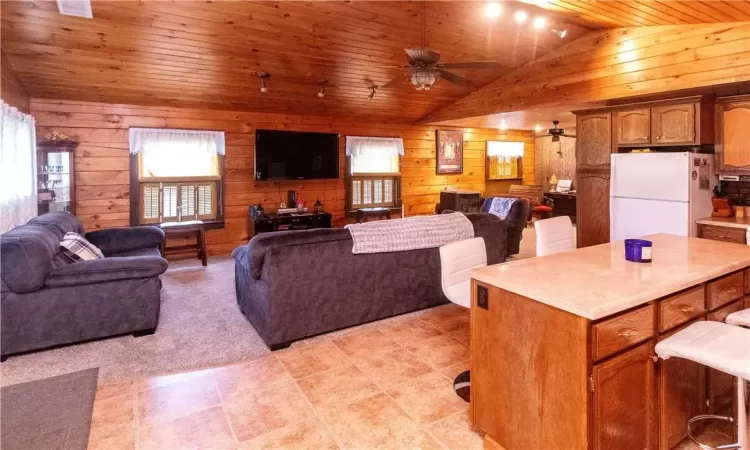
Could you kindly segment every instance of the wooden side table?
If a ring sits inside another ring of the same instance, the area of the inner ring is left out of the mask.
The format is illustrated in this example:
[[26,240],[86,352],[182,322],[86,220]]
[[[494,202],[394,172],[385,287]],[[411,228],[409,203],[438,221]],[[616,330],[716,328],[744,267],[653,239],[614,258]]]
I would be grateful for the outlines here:
[[385,217],[387,220],[391,219],[391,212],[390,208],[380,207],[376,207],[374,208],[363,208],[357,209],[356,214],[356,223],[367,222],[368,217],[375,217],[379,220]]
[[[165,258],[169,255],[176,254],[180,254],[196,252],[197,258],[201,260],[203,266],[207,266],[207,256],[205,238],[205,229],[203,221],[188,221],[186,222],[172,222],[162,223],[160,227],[165,231],[165,236],[161,246],[161,255]],[[196,245],[184,245],[173,247],[167,247],[167,242],[169,238],[184,237],[196,236]]]

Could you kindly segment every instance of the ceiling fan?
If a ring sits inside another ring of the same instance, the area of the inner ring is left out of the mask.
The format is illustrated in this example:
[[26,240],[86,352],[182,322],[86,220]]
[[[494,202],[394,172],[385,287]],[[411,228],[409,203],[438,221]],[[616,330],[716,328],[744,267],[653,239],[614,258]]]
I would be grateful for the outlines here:
[[[476,61],[449,63],[439,63],[440,55],[438,52],[425,48],[420,49],[404,49],[406,53],[408,64],[397,66],[400,68],[404,68],[408,69],[407,76],[417,90],[429,90],[434,83],[440,78],[457,85],[464,87],[472,87],[472,82],[468,79],[444,69],[457,69],[461,68],[482,69],[490,69],[502,67],[499,63],[491,61]],[[387,88],[397,84],[406,78],[402,76],[398,76],[381,87]]]
[[426,1],[422,1],[422,49],[405,49],[408,64],[396,67],[408,69],[406,77],[400,76],[384,84],[381,88],[387,88],[397,84],[407,78],[419,91],[429,90],[439,77],[451,83],[464,87],[472,87],[471,80],[444,69],[458,69],[462,68],[473,69],[489,69],[502,67],[499,63],[491,61],[476,61],[449,63],[439,63],[440,56],[438,52],[428,49],[426,45],[426,33],[425,29],[426,11]]
[[548,133],[539,137],[551,136],[551,142],[559,142],[561,136],[566,137],[576,138],[575,135],[566,134],[564,129],[558,128],[559,120],[555,120],[552,122],[555,128],[548,129]]

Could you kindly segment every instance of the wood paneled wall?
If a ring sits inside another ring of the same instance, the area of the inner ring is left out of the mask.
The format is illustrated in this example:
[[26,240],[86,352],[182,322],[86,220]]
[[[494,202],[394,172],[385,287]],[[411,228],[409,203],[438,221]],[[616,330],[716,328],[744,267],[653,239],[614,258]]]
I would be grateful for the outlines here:
[[[337,224],[344,223],[345,207],[345,135],[403,137],[405,144],[405,155],[402,161],[402,191],[405,215],[428,214],[433,212],[441,190],[448,186],[485,192],[485,141],[497,139],[524,140],[529,161],[525,166],[533,183],[534,140],[531,132],[510,130],[503,132],[493,129],[464,129],[464,172],[460,175],[435,175],[435,127],[410,125],[361,123],[337,118],[128,105],[33,99],[30,108],[37,121],[38,138],[42,139],[52,131],[61,132],[81,142],[76,151],[76,184],[77,214],[87,229],[129,225],[129,179],[128,128],[132,126],[218,130],[226,132],[225,229],[209,231],[207,239],[209,252],[213,254],[227,253],[248,241],[247,207],[251,204],[262,203],[270,212],[290,188],[300,192],[305,200],[313,202],[319,197],[326,211],[333,213]],[[254,182],[254,131],[259,128],[304,131],[335,132],[340,134],[340,178],[336,180],[320,180],[277,182]]]
[[0,51],[0,97],[8,104],[16,108],[25,113],[29,113],[29,97],[4,54]]
[[[542,184],[547,190],[549,187],[549,181],[552,175],[556,175],[558,179],[568,179],[573,180],[573,189],[576,189],[576,138],[562,137],[559,142],[552,142],[549,136],[535,137],[535,177],[539,184]],[[575,128],[566,127],[566,132],[575,136]]]
[[442,121],[504,112],[589,103],[599,103],[636,96],[643,96],[731,83],[750,81],[750,22],[642,27],[592,32],[483,87],[451,105],[427,116],[420,123],[438,123]]

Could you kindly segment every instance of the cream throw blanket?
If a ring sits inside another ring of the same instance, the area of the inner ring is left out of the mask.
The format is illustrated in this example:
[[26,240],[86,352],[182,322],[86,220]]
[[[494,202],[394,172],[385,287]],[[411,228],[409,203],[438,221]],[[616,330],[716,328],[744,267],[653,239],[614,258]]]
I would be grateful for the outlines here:
[[357,254],[382,253],[403,251],[439,247],[446,244],[474,238],[474,229],[470,220],[462,212],[429,216],[416,216],[399,219],[371,222],[349,225],[345,227],[351,234],[353,242],[352,253]]

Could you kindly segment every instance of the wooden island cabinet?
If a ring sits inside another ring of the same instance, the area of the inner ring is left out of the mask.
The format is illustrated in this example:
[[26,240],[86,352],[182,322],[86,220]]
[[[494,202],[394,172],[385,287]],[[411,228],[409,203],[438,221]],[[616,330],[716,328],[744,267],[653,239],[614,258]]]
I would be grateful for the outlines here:
[[[472,381],[471,417],[473,424],[506,450],[537,448],[548,450],[670,450],[686,438],[685,424],[690,417],[711,412],[732,414],[733,378],[682,358],[660,360],[654,353],[656,343],[698,320],[721,320],[745,304],[750,288],[750,247],[721,242],[669,235],[654,235],[653,263],[641,264],[624,261],[622,241],[477,269],[472,272],[471,359]],[[540,272],[544,274],[545,284],[537,283]]]

